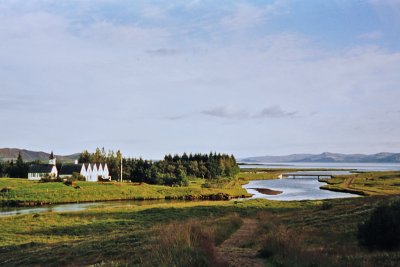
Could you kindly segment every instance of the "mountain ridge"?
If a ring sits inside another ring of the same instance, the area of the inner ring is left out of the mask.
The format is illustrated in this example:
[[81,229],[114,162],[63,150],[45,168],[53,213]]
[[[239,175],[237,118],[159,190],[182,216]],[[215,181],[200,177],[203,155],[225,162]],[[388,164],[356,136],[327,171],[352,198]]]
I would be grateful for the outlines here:
[[[41,151],[33,151],[25,149],[13,148],[0,148],[0,161],[15,160],[18,156],[19,153],[21,153],[22,159],[25,161],[33,161],[37,160],[42,161],[46,161],[49,159],[50,153],[45,152]],[[60,161],[72,161],[79,158],[80,153],[74,153],[76,154],[66,155],[55,155],[56,159]]]
[[240,162],[251,163],[251,162],[258,163],[266,162],[271,163],[296,162],[317,162],[346,163],[344,162],[353,163],[351,162],[358,163],[400,163],[400,153],[395,153],[383,152],[372,154],[344,154],[338,153],[324,152],[320,154],[293,154],[281,156],[267,156],[249,157],[240,159]]

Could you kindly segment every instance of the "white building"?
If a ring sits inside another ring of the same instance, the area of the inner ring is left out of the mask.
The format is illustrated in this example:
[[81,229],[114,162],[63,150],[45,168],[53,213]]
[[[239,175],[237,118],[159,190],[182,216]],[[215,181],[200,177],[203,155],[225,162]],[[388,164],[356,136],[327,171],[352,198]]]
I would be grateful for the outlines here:
[[63,164],[60,170],[60,175],[59,173],[60,178],[65,178],[69,177],[73,175],[73,173],[77,173],[84,177],[85,177],[86,181],[92,182],[96,182],[100,179],[98,178],[106,179],[110,179],[107,163],[103,164],[98,163],[94,164],[87,163],[83,164],[78,164],[77,162],[74,164]]
[[28,180],[41,180],[41,179],[46,177],[55,178],[58,176],[58,171],[55,165],[56,165],[56,159],[54,158],[49,160],[49,164],[33,164],[29,166],[28,173]]

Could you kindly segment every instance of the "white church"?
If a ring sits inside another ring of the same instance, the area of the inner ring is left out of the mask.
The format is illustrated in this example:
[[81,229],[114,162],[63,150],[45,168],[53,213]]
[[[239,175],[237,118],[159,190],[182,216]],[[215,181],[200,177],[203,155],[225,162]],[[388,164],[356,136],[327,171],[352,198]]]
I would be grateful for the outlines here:
[[29,166],[28,175],[28,180],[40,180],[46,177],[55,178],[59,177],[64,178],[72,177],[73,173],[77,173],[84,177],[89,182],[96,182],[100,179],[104,179],[111,180],[108,168],[107,163],[97,163],[79,164],[76,159],[75,164],[63,164],[58,172],[56,165],[56,158],[51,157],[48,164],[34,164]]

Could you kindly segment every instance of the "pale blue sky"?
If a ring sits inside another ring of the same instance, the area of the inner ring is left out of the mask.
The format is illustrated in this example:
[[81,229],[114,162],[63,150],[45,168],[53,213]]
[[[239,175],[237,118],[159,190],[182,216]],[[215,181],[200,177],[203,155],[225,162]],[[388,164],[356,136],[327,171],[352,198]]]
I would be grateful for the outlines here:
[[349,153],[400,152],[400,118],[400,0],[274,1],[213,1],[209,0],[153,1],[117,1],[113,0],[85,1],[42,0],[18,1],[0,0],[0,147],[16,147],[67,154],[103,146],[109,149],[121,149],[126,155],[159,158],[168,153],[221,151],[241,157],[259,155],[278,155],[292,153],[318,153],[326,151]]

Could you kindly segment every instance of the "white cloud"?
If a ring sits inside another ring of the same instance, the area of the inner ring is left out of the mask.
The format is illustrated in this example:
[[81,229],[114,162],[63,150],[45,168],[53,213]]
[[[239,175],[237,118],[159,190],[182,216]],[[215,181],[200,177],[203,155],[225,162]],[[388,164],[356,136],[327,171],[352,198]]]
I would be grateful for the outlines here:
[[255,117],[262,118],[279,118],[292,117],[296,115],[298,113],[296,112],[289,112],[282,110],[283,109],[279,106],[271,106],[266,108],[265,108]]
[[379,39],[383,37],[383,33],[380,31],[371,31],[373,32],[369,32],[361,34],[358,36],[359,38],[364,39],[375,40]]
[[[34,12],[14,12],[0,16],[0,99],[2,111],[8,114],[0,119],[0,125],[15,125],[13,130],[4,130],[0,135],[5,144],[30,146],[36,144],[45,150],[50,146],[46,128],[38,129],[33,122],[40,119],[45,123],[60,121],[80,130],[82,136],[91,136],[96,132],[96,140],[77,140],[74,148],[70,143],[70,131],[61,132],[52,139],[61,151],[76,152],[88,146],[105,145],[117,147],[120,140],[127,140],[132,136],[147,143],[123,144],[126,152],[156,155],[181,150],[223,150],[227,152],[244,151],[248,154],[270,148],[278,153],[291,139],[290,150],[303,144],[311,150],[319,144],[318,150],[327,150],[328,143],[332,147],[345,141],[349,150],[353,142],[357,149],[373,141],[391,142],[400,136],[400,128],[394,121],[398,115],[387,116],[386,111],[398,110],[400,53],[366,45],[328,50],[300,33],[263,34],[251,36],[239,36],[232,41],[229,29],[221,29],[219,22],[227,13],[216,15],[200,14],[185,25],[194,32],[201,31],[197,36],[182,34],[180,21],[167,19],[169,23],[151,24],[139,23],[134,19],[128,22],[95,15],[87,22],[80,21],[82,14],[77,17],[42,9]],[[274,11],[257,11],[251,6],[228,16],[226,27],[244,32],[271,17]],[[97,144],[98,140],[109,140],[107,144]],[[237,144],[237,139],[247,139],[241,144]],[[248,18],[253,9],[255,18]],[[88,117],[93,124],[88,126]],[[301,116],[296,114],[317,114]],[[208,134],[211,127],[214,134]],[[105,122],[109,127],[101,127]]]
[[238,108],[230,105],[226,106],[223,106],[205,110],[201,112],[207,115],[224,118],[235,119],[244,119],[249,117],[249,115],[247,111]]
[[239,3],[236,5],[234,10],[231,14],[227,15],[220,20],[220,23],[223,28],[230,30],[243,30],[254,27],[258,25],[267,19],[271,16],[280,14],[284,12],[284,8],[285,6],[284,1],[275,1],[275,2],[261,6],[262,7],[246,3]]

